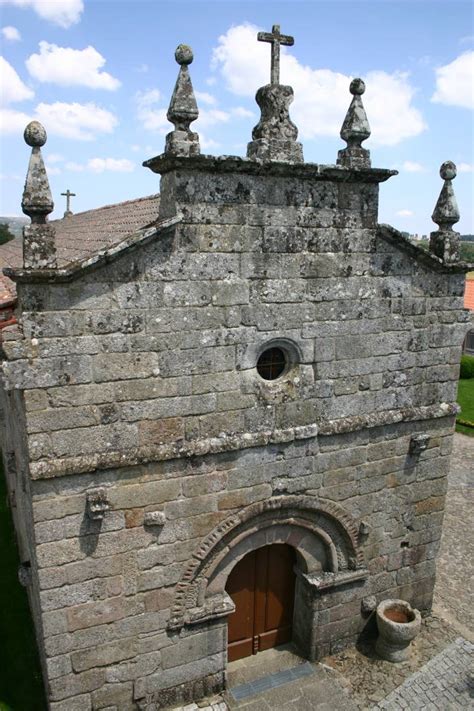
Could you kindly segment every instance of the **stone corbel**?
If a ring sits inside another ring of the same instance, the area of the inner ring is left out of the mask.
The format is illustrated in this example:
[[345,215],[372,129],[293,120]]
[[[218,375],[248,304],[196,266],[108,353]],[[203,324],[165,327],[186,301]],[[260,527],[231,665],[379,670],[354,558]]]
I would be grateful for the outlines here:
[[316,574],[305,574],[300,571],[296,571],[315,592],[324,593],[337,587],[366,579],[370,572],[365,568],[355,570],[347,570],[336,572],[324,572]]
[[24,587],[30,586],[31,582],[32,573],[31,569],[31,565],[29,561],[24,562],[19,565],[17,573],[19,582]]
[[430,435],[426,434],[417,434],[412,437],[410,441],[409,451],[412,456],[418,455],[422,452],[427,449],[430,439]]
[[110,503],[107,494],[107,490],[104,488],[96,488],[98,489],[89,490],[86,494],[86,508],[87,516],[92,520],[97,521],[97,520],[101,521],[110,508]]
[[190,626],[218,619],[227,616],[235,611],[235,604],[225,591],[223,594],[216,595],[211,598],[201,607],[195,607],[188,610],[183,618],[179,618],[171,619],[168,624],[168,629],[177,631],[184,626]]
[[166,520],[164,512],[160,511],[152,511],[144,513],[144,525],[148,527],[164,527]]

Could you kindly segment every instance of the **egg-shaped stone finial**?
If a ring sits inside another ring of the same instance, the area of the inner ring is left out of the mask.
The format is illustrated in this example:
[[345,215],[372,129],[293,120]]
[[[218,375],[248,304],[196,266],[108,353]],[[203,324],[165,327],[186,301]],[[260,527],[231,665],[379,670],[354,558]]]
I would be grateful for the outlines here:
[[434,232],[430,233],[430,251],[445,262],[452,263],[459,261],[460,257],[460,237],[459,233],[453,230],[453,225],[459,221],[460,215],[456,199],[453,188],[452,181],[456,176],[457,170],[455,163],[451,161],[445,161],[440,168],[439,173],[444,182],[432,215],[432,219],[438,226],[438,230]]
[[23,212],[31,218],[31,224],[25,226],[23,230],[23,268],[28,269],[50,269],[57,267],[55,236],[55,228],[48,222],[47,218],[54,208],[54,204],[44,163],[41,148],[47,142],[47,134],[42,124],[37,121],[31,121],[24,130],[24,139],[27,145],[32,148],[21,203]]
[[26,127],[24,131],[24,139],[27,145],[34,147],[41,147],[45,144],[47,140],[47,136],[46,131],[42,124],[35,120],[29,123]]
[[167,118],[174,126],[174,130],[166,136],[165,153],[169,155],[187,156],[200,154],[199,135],[191,130],[189,125],[198,118],[199,113],[188,66],[193,60],[192,48],[184,44],[179,44],[175,51],[175,59],[180,66],[178,76],[167,113]]
[[362,142],[370,137],[371,131],[363,103],[361,98],[365,91],[365,84],[363,80],[359,78],[355,78],[350,82],[349,90],[353,97],[350,105],[345,117],[340,133],[341,138],[347,143],[347,147],[338,152],[337,164],[350,168],[363,168],[370,167],[370,154],[368,150],[362,147]]
[[355,78],[351,81],[349,89],[351,94],[355,96],[356,95],[360,96],[364,94],[366,89],[365,84],[363,80],[359,78]]
[[457,173],[457,168],[454,162],[450,161],[445,161],[440,167],[439,174],[443,180],[452,180],[456,177]]
[[176,62],[180,65],[188,65],[192,63],[194,58],[193,52],[191,47],[185,44],[179,44],[175,51],[175,56]]

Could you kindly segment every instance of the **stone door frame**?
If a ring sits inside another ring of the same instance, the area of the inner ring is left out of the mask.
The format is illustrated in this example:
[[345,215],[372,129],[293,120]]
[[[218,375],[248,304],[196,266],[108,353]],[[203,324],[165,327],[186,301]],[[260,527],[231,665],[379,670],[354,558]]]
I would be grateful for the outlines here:
[[311,496],[296,496],[284,495],[251,505],[225,519],[207,536],[193,555],[176,587],[175,600],[168,626],[169,632],[177,632],[182,628],[217,621],[233,612],[235,606],[225,590],[228,576],[233,567],[248,553],[264,546],[278,543],[291,545],[296,551],[297,562],[295,568],[297,579],[295,594],[294,628],[294,641],[307,659],[314,660],[318,655],[318,645],[314,632],[320,625],[318,620],[322,599],[340,585],[350,585],[368,576],[359,544],[358,525],[351,515],[340,505]]

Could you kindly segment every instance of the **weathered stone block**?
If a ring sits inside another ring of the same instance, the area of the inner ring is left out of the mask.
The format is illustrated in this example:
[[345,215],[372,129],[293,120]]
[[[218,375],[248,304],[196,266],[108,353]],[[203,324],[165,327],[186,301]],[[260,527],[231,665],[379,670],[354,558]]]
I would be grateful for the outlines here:
[[[93,668],[107,666],[135,656],[137,648],[137,642],[136,638],[129,638],[113,643],[96,647],[93,649],[77,651],[71,654],[72,666],[76,673],[84,671]],[[109,699],[109,704],[112,703]]]

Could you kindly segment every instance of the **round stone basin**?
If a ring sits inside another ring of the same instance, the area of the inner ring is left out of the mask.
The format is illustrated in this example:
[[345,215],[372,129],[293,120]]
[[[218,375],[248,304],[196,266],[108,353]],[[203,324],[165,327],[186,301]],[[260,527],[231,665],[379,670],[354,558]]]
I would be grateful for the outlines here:
[[392,607],[385,610],[384,614],[385,618],[393,622],[406,624],[415,620],[415,615],[413,610],[406,610],[400,607]]
[[405,661],[409,656],[409,646],[411,642],[418,634],[421,628],[421,616],[419,611],[412,608],[408,602],[401,600],[394,599],[382,601],[377,607],[376,618],[379,635],[376,644],[376,651],[379,656],[388,661],[395,662]]

